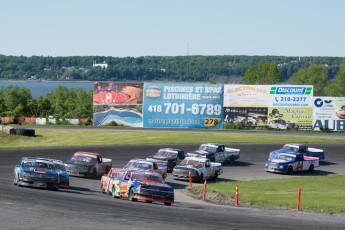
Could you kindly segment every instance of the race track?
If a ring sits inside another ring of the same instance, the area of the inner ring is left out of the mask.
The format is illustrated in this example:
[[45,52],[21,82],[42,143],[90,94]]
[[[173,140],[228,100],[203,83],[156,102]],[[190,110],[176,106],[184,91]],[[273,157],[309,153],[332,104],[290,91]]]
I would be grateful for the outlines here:
[[[117,146],[41,149],[30,149],[0,150],[0,229],[254,229],[344,229],[345,223],[345,216],[338,215],[314,214],[292,211],[278,211],[239,207],[220,206],[197,200],[192,199],[182,191],[190,184],[186,182],[173,180],[169,172],[167,182],[175,188],[175,203],[170,207],[160,204],[147,204],[143,202],[131,202],[127,200],[115,199],[99,192],[99,180],[71,177],[71,188],[66,190],[62,189],[56,192],[39,189],[19,187],[12,184],[14,166],[22,156],[36,156],[68,160],[75,151],[93,151],[102,153],[104,157],[113,159],[113,167],[121,167],[134,157],[143,158],[154,153],[161,147],[174,147],[181,148],[187,151],[195,149],[198,145],[173,145],[171,146]],[[322,162],[320,167],[316,169],[314,174],[279,175],[265,172],[263,166],[267,158],[268,152],[281,147],[280,145],[230,145],[228,147],[241,148],[241,158],[233,165],[224,167],[224,173],[219,177],[219,181],[230,181],[275,178],[285,178],[303,176],[345,174],[345,167],[343,145],[315,145],[311,147],[324,148],[326,155],[326,161]]]

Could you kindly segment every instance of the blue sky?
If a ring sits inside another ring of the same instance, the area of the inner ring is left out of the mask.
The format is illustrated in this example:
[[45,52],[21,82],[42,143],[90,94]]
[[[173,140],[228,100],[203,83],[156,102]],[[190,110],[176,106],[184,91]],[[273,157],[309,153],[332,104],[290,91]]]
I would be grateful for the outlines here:
[[205,55],[260,55],[289,56],[322,56],[345,57],[345,31],[344,27],[345,17],[345,1],[341,0],[196,0],[103,0],[99,1],[81,0],[61,0],[57,1],[37,0],[26,1],[12,0],[0,0],[0,54],[19,56],[105,56],[120,57]]

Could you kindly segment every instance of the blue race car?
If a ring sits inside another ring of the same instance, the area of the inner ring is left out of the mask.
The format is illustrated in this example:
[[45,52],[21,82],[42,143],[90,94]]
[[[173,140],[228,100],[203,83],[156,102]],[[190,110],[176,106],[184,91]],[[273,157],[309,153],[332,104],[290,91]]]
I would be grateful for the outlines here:
[[270,152],[269,156],[269,160],[276,157],[277,156],[281,153],[289,153],[293,152],[296,153],[300,153],[304,155],[304,156],[317,157],[320,159],[318,160],[323,160],[325,159],[325,155],[324,150],[321,149],[311,148],[305,145],[306,144],[288,143],[290,144],[285,144],[282,149],[277,150]]
[[69,175],[65,167],[65,163],[62,160],[50,159],[54,164],[55,168],[57,171],[59,175],[60,179],[59,188],[63,188],[68,189],[69,187]]
[[58,190],[60,182],[59,174],[55,167],[54,163],[48,159],[35,157],[23,157],[15,167],[14,172],[14,179],[13,183],[19,186],[38,187],[47,189]]

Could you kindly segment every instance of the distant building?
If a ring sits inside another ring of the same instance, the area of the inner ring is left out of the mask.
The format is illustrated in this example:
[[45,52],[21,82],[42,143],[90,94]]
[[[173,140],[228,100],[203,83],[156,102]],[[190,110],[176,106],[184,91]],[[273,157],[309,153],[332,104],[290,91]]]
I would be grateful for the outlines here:
[[94,60],[93,65],[93,67],[99,67],[104,68],[108,68],[108,64],[106,62],[105,64],[105,60],[102,64],[97,64]]

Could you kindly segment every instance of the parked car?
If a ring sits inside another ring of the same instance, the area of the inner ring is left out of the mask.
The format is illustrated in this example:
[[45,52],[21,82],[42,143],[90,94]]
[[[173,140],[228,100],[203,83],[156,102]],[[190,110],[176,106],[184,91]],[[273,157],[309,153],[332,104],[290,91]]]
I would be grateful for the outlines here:
[[97,178],[102,175],[108,172],[112,166],[112,161],[111,159],[103,158],[101,154],[100,153],[84,152],[75,152],[71,159],[67,161],[65,165],[67,170],[68,174],[74,176],[88,177]]
[[292,143],[288,143],[290,144],[285,144],[282,149],[280,149],[273,151],[269,153],[269,159],[274,158],[278,155],[278,154],[283,153],[297,152],[302,154],[306,156],[318,157],[320,161],[325,159],[325,155],[324,150],[315,148],[308,147],[308,146],[304,144]]
[[314,172],[315,167],[319,167],[319,158],[315,157],[304,156],[303,154],[296,152],[292,152],[288,153],[280,153],[274,158],[269,159],[267,163],[265,165],[265,171],[279,173],[292,174],[295,172],[302,172],[306,171],[310,172]]
[[181,163],[174,168],[172,173],[174,179],[187,180],[189,180],[189,173],[191,173],[192,180],[195,181],[202,181],[208,179],[217,179],[219,175],[223,173],[223,169],[222,168],[221,163],[217,163],[211,162],[208,158],[200,157],[186,157]]
[[37,187],[43,188],[47,189],[58,190],[60,182],[59,179],[59,175],[57,171],[53,162],[48,159],[35,157],[23,157],[14,168],[14,179],[13,183],[18,186]]
[[153,161],[152,160],[156,161],[159,165],[163,165],[167,166],[167,170],[168,172],[172,172],[173,168],[177,165],[185,158],[185,154],[183,150],[174,148],[161,148],[163,149],[159,149],[155,154],[150,156],[145,159]]
[[204,157],[209,159],[213,162],[225,163],[229,163],[232,164],[235,160],[240,158],[240,149],[231,148],[227,147],[223,144],[209,143],[204,143],[206,144],[201,144],[199,148],[186,154],[189,157]]
[[[101,189],[109,191],[111,187],[112,197],[119,198],[127,198],[132,201],[136,201],[140,200],[145,201],[148,203],[157,202],[163,203],[166,205],[171,205],[174,201],[174,189],[169,185],[165,183],[162,177],[159,173],[151,171],[132,171],[121,169],[114,169],[111,175],[104,176],[103,181],[101,181]],[[108,180],[108,184],[106,184],[106,180]]]
[[295,122],[291,121],[286,121],[282,119],[277,119],[275,120],[271,120],[268,124],[268,128],[272,129],[285,130],[293,129],[297,130],[299,127]]
[[163,178],[164,180],[167,176],[167,166],[161,165],[159,165],[156,161],[152,160],[148,160],[135,158],[136,159],[132,159],[122,168],[127,169],[133,171],[137,170],[144,171],[153,171],[159,173]]
[[59,188],[64,188],[68,189],[69,187],[69,175],[65,167],[65,164],[62,160],[50,159],[54,164],[55,168],[56,169],[58,173],[60,178],[59,179]]

